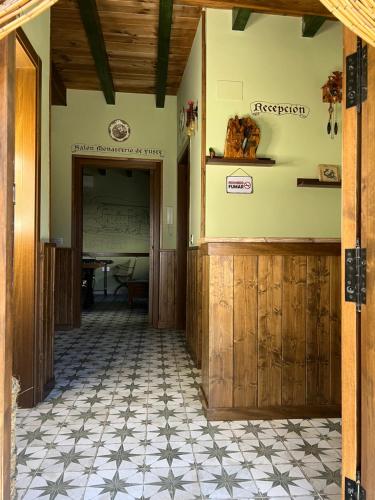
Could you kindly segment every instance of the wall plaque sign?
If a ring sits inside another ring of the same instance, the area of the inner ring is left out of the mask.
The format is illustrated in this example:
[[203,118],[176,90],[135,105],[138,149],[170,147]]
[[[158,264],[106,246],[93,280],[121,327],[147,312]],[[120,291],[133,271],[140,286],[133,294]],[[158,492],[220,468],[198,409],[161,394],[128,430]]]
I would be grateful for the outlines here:
[[251,103],[250,107],[252,115],[258,115],[263,113],[274,114],[279,116],[288,114],[296,116],[302,118],[307,118],[310,112],[310,108],[305,105],[300,104],[280,103],[272,103],[260,101],[256,101]]
[[250,176],[227,176],[226,179],[226,192],[230,194],[253,194],[253,178]]
[[110,137],[114,140],[120,142],[122,142],[126,140],[130,137],[130,134],[131,130],[129,124],[125,121],[121,119],[115,119],[109,124],[108,129]]
[[157,157],[164,158],[164,152],[162,149],[149,147],[133,147],[117,146],[95,145],[86,144],[80,143],[75,143],[77,144],[72,144],[71,149],[72,153],[119,153],[125,155],[135,155],[147,157]]

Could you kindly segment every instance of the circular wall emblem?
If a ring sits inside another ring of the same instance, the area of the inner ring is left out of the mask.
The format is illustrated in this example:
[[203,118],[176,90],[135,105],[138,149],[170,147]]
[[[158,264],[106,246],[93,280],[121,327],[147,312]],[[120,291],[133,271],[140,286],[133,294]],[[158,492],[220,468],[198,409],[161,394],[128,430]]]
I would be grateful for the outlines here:
[[120,142],[127,140],[129,138],[131,130],[129,124],[123,120],[119,119],[115,119],[110,123],[108,128],[110,136],[113,140]]

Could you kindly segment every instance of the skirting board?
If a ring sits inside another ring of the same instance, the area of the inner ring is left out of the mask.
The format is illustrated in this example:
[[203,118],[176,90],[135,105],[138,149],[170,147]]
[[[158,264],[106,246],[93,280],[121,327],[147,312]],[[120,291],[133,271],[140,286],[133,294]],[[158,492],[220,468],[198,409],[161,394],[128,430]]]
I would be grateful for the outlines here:
[[205,416],[210,421],[252,420],[265,420],[294,418],[335,418],[341,416],[341,407],[338,405],[305,406],[260,408],[208,408],[207,401],[202,388],[200,388],[200,398],[202,403]]

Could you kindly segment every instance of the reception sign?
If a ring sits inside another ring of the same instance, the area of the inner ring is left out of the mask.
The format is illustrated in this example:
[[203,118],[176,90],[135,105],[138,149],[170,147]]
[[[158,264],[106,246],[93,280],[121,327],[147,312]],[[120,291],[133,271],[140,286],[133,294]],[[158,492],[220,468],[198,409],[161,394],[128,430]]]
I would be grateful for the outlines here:
[[257,102],[252,102],[250,106],[252,115],[256,116],[263,113],[274,114],[279,116],[286,115],[293,115],[302,118],[307,118],[310,112],[310,108],[308,106],[300,104],[280,103],[272,103],[261,101],[255,101]]

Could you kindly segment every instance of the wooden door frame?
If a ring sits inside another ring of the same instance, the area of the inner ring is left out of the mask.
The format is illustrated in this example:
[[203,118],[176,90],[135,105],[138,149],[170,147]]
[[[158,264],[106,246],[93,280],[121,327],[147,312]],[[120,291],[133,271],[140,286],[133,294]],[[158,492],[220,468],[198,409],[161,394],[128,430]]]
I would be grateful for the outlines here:
[[[188,143],[180,156],[177,166],[177,217],[176,226],[177,230],[176,247],[176,327],[183,330],[186,329],[186,320],[184,324],[181,314],[182,308],[186,306],[187,265],[187,254],[189,242],[189,234],[190,222],[189,218],[190,210],[190,143]],[[186,179],[186,186],[185,199],[180,196],[180,177],[182,168],[187,168]],[[181,213],[182,207],[185,211],[185,203],[180,203],[185,201],[187,198],[187,214],[183,214],[187,217],[187,223],[185,227],[181,228]],[[187,243],[186,247],[183,245],[181,239],[181,230],[186,231]],[[185,260],[186,270],[185,280],[181,271]],[[183,286],[186,289],[184,294]]]
[[40,355],[43,351],[43,342],[40,325],[40,269],[41,265],[40,258],[40,227],[41,181],[41,100],[42,78],[42,62],[23,30],[20,27],[16,32],[16,40],[21,46],[35,68],[36,88],[36,97],[35,104],[36,108],[35,139],[35,178],[34,231],[34,250],[35,254],[34,269],[34,319],[33,323],[34,333],[34,344],[33,397],[33,406],[37,404],[43,400],[43,389],[41,385]]
[[149,320],[153,327],[158,328],[159,307],[160,248],[162,211],[162,183],[163,161],[157,160],[122,158],[99,156],[90,156],[72,155],[72,203],[71,226],[71,236],[73,256],[72,294],[73,300],[73,327],[78,328],[81,323],[81,263],[83,244],[83,216],[82,212],[83,196],[82,184],[83,176],[83,169],[86,167],[130,169],[135,170],[147,170],[150,174],[150,245],[149,268]]
[[14,150],[15,125],[14,106],[15,91],[14,87],[15,71],[15,35],[13,34],[0,41],[0,111],[1,120],[0,125],[1,130],[0,153],[0,287],[0,363],[2,368],[0,372],[0,499],[10,498],[11,423],[12,388],[13,328],[13,318],[14,314],[12,296],[13,269],[13,253],[14,215],[13,196],[14,168],[13,164],[15,155]]

